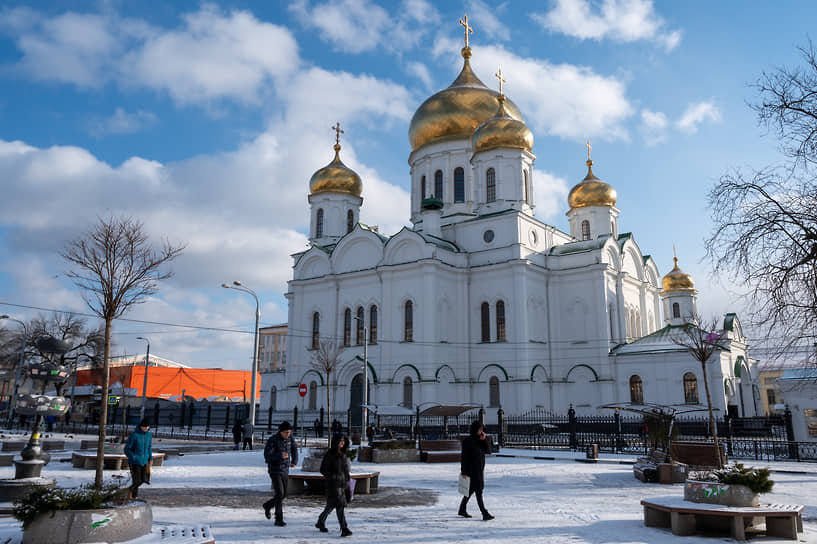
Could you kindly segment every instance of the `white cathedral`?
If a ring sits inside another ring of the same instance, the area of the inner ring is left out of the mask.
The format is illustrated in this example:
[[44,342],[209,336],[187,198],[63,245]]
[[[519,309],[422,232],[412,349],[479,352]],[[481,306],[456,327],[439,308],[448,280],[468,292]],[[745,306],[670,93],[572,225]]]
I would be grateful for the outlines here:
[[[262,376],[261,410],[318,410],[326,404],[326,387],[331,387],[332,413],[351,411],[353,425],[359,425],[362,396],[364,343],[368,368],[368,405],[415,408],[436,404],[483,405],[491,422],[500,406],[509,416],[540,408],[564,414],[572,403],[577,413],[594,413],[605,403],[653,403],[693,408],[707,406],[700,363],[673,340],[697,314],[694,281],[677,266],[662,278],[652,257],[643,254],[631,233],[620,232],[616,190],[594,175],[588,144],[587,175],[568,193],[569,234],[533,217],[533,136],[516,104],[502,94],[502,73],[498,93],[485,86],[470,67],[471,49],[465,41],[462,70],[452,84],[421,103],[409,125],[412,226],[389,237],[359,222],[363,188],[361,177],[341,162],[339,138],[332,163],[316,171],[310,181],[310,249],[294,254],[293,277],[288,283],[287,368]],[[759,404],[756,362],[748,356],[746,340],[735,314],[725,314],[722,346],[708,363],[708,381],[715,409],[738,416],[756,416]],[[340,362],[329,383],[310,365],[322,341],[341,346]],[[302,401],[297,392],[300,383],[308,384],[308,397]]]

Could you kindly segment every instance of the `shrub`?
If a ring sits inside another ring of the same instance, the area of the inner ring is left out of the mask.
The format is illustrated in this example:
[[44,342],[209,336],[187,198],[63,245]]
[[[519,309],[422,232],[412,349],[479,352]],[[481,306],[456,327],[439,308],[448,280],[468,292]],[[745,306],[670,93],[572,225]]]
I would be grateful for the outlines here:
[[41,514],[62,510],[75,510],[96,509],[123,503],[128,501],[128,488],[115,483],[104,483],[101,489],[97,489],[90,483],[77,488],[57,488],[51,489],[41,488],[34,491],[26,497],[15,501],[13,506],[12,515],[21,522],[24,530]]
[[769,479],[770,471],[768,468],[762,468],[746,467],[739,462],[721,469],[697,474],[693,478],[704,481],[716,481],[723,484],[734,485],[742,485],[748,487],[755,493],[766,493],[771,491],[775,482]]

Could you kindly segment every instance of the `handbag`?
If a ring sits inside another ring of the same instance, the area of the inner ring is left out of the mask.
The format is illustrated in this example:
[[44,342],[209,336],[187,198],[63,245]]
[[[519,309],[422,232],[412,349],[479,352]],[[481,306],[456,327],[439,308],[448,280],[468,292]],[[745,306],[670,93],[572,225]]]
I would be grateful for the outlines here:
[[350,478],[345,487],[345,494],[347,503],[352,501],[354,496],[355,482],[354,480]]
[[460,475],[458,479],[458,489],[460,494],[466,497],[470,495],[470,477],[468,476]]

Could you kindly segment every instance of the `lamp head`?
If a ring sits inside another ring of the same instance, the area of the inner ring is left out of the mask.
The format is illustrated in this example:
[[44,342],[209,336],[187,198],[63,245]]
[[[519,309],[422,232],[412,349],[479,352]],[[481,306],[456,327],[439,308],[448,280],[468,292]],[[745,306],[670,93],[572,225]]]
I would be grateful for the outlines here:
[[238,280],[234,280],[236,281],[233,281],[233,285],[238,286],[242,286],[242,282]]
[[228,288],[228,289],[232,287],[229,284],[225,283],[224,283],[220,286],[223,288]]
[[2,314],[1,316],[0,314],[0,319],[8,319],[9,317],[10,316],[6,314]]

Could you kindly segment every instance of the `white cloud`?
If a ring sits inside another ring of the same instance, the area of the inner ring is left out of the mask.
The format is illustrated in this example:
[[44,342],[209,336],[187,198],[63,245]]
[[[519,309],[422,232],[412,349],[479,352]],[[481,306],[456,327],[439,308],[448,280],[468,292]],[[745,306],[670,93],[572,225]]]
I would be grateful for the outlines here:
[[535,209],[535,215],[545,222],[555,222],[564,211],[566,205],[569,189],[567,181],[550,173],[539,170],[534,170],[533,174],[533,178]]
[[628,135],[623,123],[633,112],[633,108],[627,98],[625,84],[614,77],[604,76],[594,73],[591,68],[562,64],[552,64],[544,60],[520,57],[499,47],[480,47],[474,54],[471,60],[477,74],[493,74],[500,65],[507,80],[505,91],[509,98],[519,106],[531,128],[540,133],[582,140],[588,137],[605,140],[626,139]]
[[[508,41],[510,38],[510,31],[508,27],[502,23],[497,14],[503,12],[505,7],[504,3],[496,7],[490,6],[481,0],[469,0],[467,3],[467,12],[469,15],[469,26],[474,26],[474,33],[483,33],[483,35],[495,40]],[[481,43],[486,43],[487,40],[482,39]]]
[[720,111],[712,101],[704,101],[702,102],[689,104],[682,115],[677,124],[679,129],[689,134],[696,133],[700,124],[706,121],[717,122],[721,121],[721,115]]
[[534,19],[546,29],[581,39],[601,40],[607,38],[620,42],[653,41],[662,45],[668,51],[672,51],[681,41],[681,31],[667,29],[666,22],[655,12],[652,0],[603,0],[597,12],[593,8],[589,0],[555,0],[553,9],[545,13],[532,15]]
[[111,116],[103,119],[98,119],[91,122],[89,128],[91,133],[97,136],[101,136],[109,134],[128,134],[135,133],[154,125],[157,121],[156,115],[148,111],[139,110],[135,112],[127,112],[123,108],[117,107]]
[[662,112],[654,112],[644,108],[641,112],[641,128],[644,139],[647,145],[654,145],[664,141],[666,131],[668,124],[667,116]]
[[406,72],[415,77],[421,81],[426,89],[429,89],[432,85],[432,77],[427,66],[419,62],[412,62],[414,61],[406,63]]

